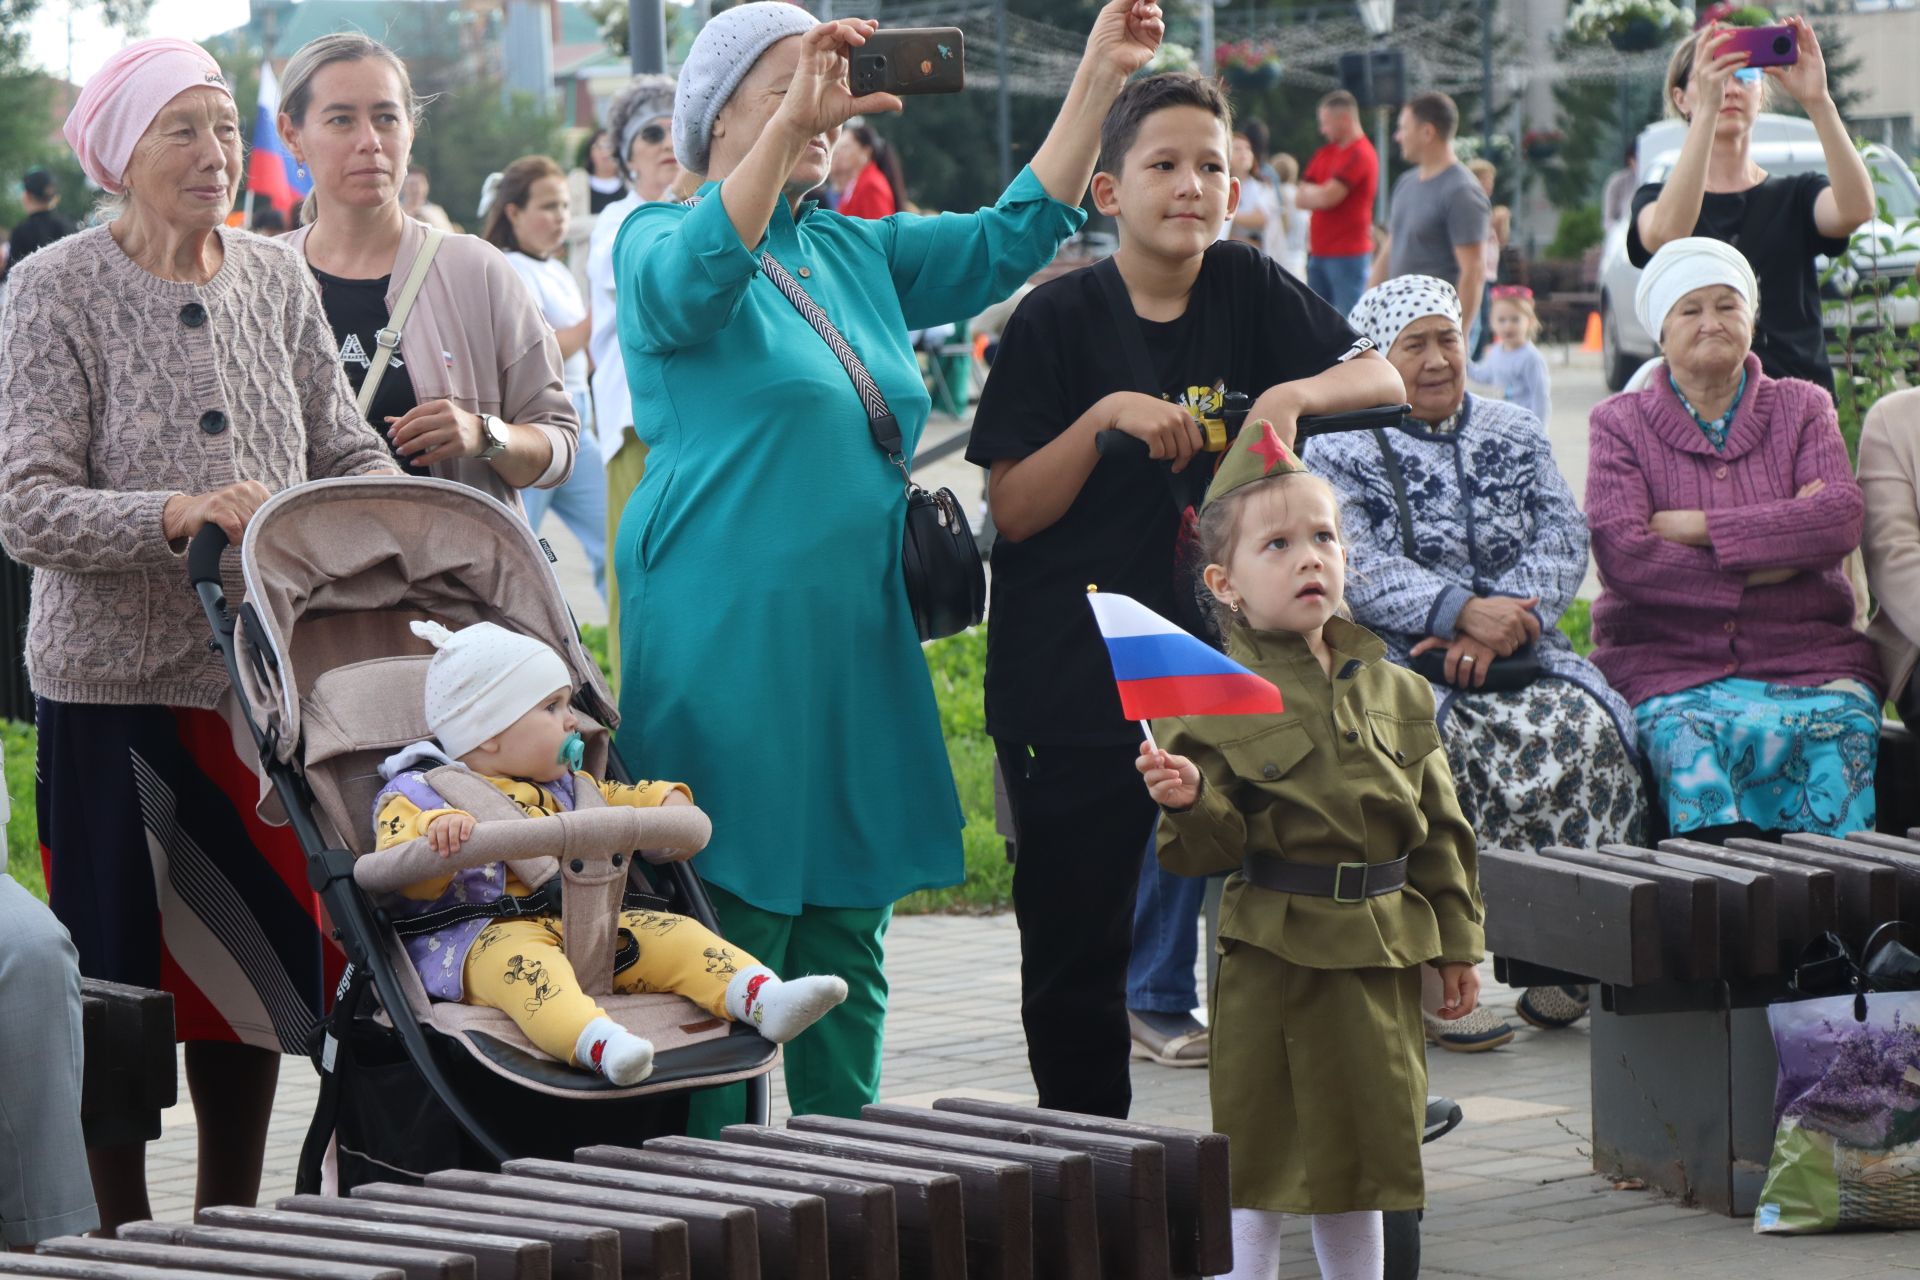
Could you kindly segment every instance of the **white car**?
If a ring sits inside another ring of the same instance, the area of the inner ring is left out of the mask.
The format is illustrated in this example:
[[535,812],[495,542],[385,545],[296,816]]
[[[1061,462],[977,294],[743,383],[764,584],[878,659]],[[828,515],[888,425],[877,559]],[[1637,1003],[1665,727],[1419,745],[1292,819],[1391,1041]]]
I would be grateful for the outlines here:
[[[1903,329],[1920,322],[1920,299],[1880,296],[1912,275],[1920,262],[1920,184],[1907,164],[1880,144],[1867,144],[1865,154],[1886,219],[1876,219],[1856,231],[1848,261],[1827,280],[1828,258],[1815,259],[1822,279],[1823,314],[1831,345],[1839,328],[1868,329],[1891,324]],[[1640,273],[1628,260],[1625,222],[1611,228],[1605,239],[1600,270],[1603,362],[1607,387],[1618,392],[1642,363],[1657,354],[1657,343],[1640,324],[1632,304]],[[1751,152],[1753,160],[1773,176],[1825,170],[1824,156],[1811,121],[1765,113],[1757,118]],[[1660,121],[1643,131],[1636,144],[1642,182],[1664,181],[1677,157],[1686,127],[1681,121]]]

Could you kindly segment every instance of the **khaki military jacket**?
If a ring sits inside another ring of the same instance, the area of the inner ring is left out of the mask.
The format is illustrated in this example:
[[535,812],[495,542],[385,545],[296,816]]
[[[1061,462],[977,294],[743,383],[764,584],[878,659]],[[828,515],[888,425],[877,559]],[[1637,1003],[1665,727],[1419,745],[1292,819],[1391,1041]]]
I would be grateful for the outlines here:
[[1358,903],[1266,890],[1234,874],[1226,884],[1218,933],[1310,968],[1406,967],[1428,961],[1478,963],[1484,947],[1484,910],[1477,883],[1475,835],[1460,810],[1435,720],[1433,695],[1427,680],[1385,660],[1385,644],[1365,628],[1335,617],[1323,633],[1334,654],[1331,680],[1299,634],[1257,631],[1238,623],[1228,636],[1227,653],[1280,688],[1286,709],[1279,715],[1175,718],[1154,722],[1154,735],[1163,749],[1192,759],[1203,776],[1201,793],[1190,810],[1163,813],[1158,834],[1159,861],[1170,871],[1191,876],[1235,871],[1251,853],[1330,866],[1345,862],[1387,863],[1409,854],[1407,887]]

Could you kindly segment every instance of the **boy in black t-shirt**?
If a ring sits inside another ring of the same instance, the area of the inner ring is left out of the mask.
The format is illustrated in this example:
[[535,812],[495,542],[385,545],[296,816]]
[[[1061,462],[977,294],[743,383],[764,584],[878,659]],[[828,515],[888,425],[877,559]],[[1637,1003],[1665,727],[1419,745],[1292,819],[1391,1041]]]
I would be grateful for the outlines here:
[[[1399,402],[1403,392],[1397,373],[1332,309],[1254,247],[1215,239],[1239,199],[1229,171],[1230,110],[1215,82],[1174,72],[1133,82],[1108,111],[1092,193],[1098,210],[1118,221],[1119,247],[1113,261],[1050,281],[1025,298],[1008,324],[976,414],[968,458],[990,470],[989,488],[996,527],[985,708],[1012,805],[1019,840],[1013,894],[1022,936],[1023,1017],[1040,1106],[1124,1117],[1130,1104],[1129,1038],[1124,987],[1136,886],[1157,813],[1133,768],[1140,732],[1121,712],[1109,662],[1084,597],[1089,583],[1131,596],[1167,617],[1190,617],[1191,580],[1176,570],[1176,538],[1218,455],[1204,452],[1200,419],[1217,418],[1228,391],[1254,397],[1249,420],[1267,418],[1290,446],[1298,417]],[[1094,437],[1111,428],[1145,440],[1158,462],[1099,456]],[[1151,370],[1131,366],[1122,324],[1140,329]],[[1135,315],[1116,315],[1107,290],[1119,284]]]

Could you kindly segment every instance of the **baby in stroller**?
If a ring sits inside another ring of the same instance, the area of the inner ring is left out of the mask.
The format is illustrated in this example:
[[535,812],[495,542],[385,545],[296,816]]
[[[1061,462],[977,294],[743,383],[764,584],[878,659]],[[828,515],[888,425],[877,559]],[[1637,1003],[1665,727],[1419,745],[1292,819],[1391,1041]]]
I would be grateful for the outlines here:
[[[422,837],[444,857],[454,854],[474,832],[476,815],[450,806],[432,786],[433,771],[450,767],[468,770],[492,784],[529,819],[573,809],[581,788],[595,788],[607,804],[643,807],[692,803],[691,792],[682,784],[655,781],[623,784],[598,780],[581,768],[584,743],[571,704],[572,681],[563,659],[543,642],[484,621],[453,633],[439,624],[414,622],[411,630],[437,648],[425,684],[426,719],[435,738],[405,748],[381,764],[384,786],[375,800],[375,847],[384,849]],[[516,875],[517,863],[496,862],[410,885],[391,904],[401,936],[428,993],[436,999],[488,1006],[506,1013],[535,1046],[559,1061],[599,1073],[618,1086],[638,1085],[652,1071],[652,1043],[618,1025],[584,992],[566,956],[558,906]],[[681,995],[719,1018],[750,1023],[769,1041],[785,1043],[846,998],[848,986],[837,976],[808,976],[784,982],[762,963],[686,916],[631,907],[620,912],[615,991],[664,992]]]

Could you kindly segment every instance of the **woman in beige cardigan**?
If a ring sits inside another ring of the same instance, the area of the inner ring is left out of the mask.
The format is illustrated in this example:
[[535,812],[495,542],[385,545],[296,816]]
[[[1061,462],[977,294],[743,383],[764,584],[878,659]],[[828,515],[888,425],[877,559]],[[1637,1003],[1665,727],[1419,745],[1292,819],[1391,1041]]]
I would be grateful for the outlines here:
[[1857,477],[1866,502],[1862,546],[1868,583],[1877,608],[1867,632],[1879,652],[1889,696],[1908,725],[1920,730],[1920,683],[1911,679],[1920,656],[1920,389],[1891,393],[1877,402],[1865,417],[1858,445]]
[[[121,202],[111,221],[49,246],[15,268],[0,331],[0,542],[35,573],[26,649],[36,702],[39,829],[53,910],[70,933],[86,976],[170,991],[199,1125],[198,1204],[254,1203],[281,1053],[302,1053],[341,960],[324,946],[302,852],[289,830],[258,823],[251,742],[235,723],[228,677],[185,576],[186,540],[211,523],[239,542],[268,494],[314,477],[392,473],[392,458],[356,412],[326,322],[298,256],[282,244],[223,226],[243,173],[240,122],[218,64],[195,44],[168,39],[142,41],[116,54],[82,91],[64,129],[89,176]],[[89,1153],[102,1225],[149,1217],[143,1143]],[[227,594],[238,604],[243,584],[229,572]]]
[[[519,508],[518,489],[558,487],[571,473],[580,426],[564,386],[560,348],[535,299],[498,250],[476,237],[450,234],[442,241],[369,408],[368,421],[385,436],[407,470],[462,481]],[[358,394],[417,256],[428,242],[429,226],[405,215],[400,199],[419,110],[405,65],[389,48],[358,32],[316,38],[294,53],[283,75],[279,130],[295,157],[314,176],[308,223],[288,238],[309,264],[340,347],[340,363]]]

